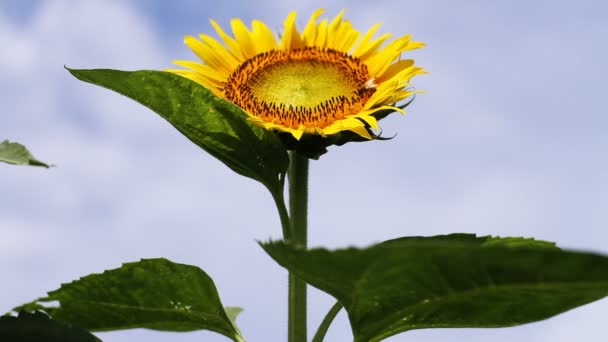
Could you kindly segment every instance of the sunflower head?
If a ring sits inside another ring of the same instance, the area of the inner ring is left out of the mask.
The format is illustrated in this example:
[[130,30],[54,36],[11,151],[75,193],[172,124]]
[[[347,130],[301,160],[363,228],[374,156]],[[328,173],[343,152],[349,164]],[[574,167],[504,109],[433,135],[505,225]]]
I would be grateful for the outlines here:
[[405,113],[397,103],[415,94],[410,85],[410,78],[426,72],[411,59],[402,59],[403,52],[425,46],[420,42],[412,41],[410,34],[391,41],[389,33],[374,38],[380,24],[375,25],[364,34],[353,27],[349,21],[343,19],[344,10],[331,20],[318,20],[324,10],[315,11],[301,32],[295,27],[296,12],[290,13],[285,21],[281,38],[277,39],[267,25],[254,19],[249,29],[240,19],[231,19],[232,35],[227,34],[215,21],[211,23],[221,41],[203,33],[199,37],[185,36],[185,42],[202,62],[180,61],[173,62],[187,69],[170,69],[169,71],[191,79],[242,108],[249,116],[251,122],[266,129],[277,131],[287,147],[315,159],[331,144],[341,145],[349,141],[363,141],[377,138],[378,120],[394,111]]

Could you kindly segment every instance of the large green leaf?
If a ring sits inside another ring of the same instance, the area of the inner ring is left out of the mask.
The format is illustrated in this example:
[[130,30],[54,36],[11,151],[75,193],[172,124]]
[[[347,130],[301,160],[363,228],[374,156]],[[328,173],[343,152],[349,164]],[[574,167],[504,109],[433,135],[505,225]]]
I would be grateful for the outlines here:
[[[14,311],[44,310],[53,318],[66,323],[77,325],[92,331],[104,331],[137,328],[145,328],[169,331],[190,331],[204,329],[214,331],[229,337],[236,341],[241,341],[237,328],[231,321],[223,307],[212,279],[198,267],[175,263],[165,259],[144,259],[138,262],[126,263],[120,268],[106,271],[101,274],[92,274],[70,283],[62,285],[60,289],[48,293],[48,296],[14,309]],[[60,306],[52,306],[48,301],[58,301]],[[230,309],[231,316],[235,316],[234,309]]]
[[80,328],[58,322],[52,319],[43,313],[39,312],[29,313],[25,312],[21,312],[18,317],[6,316],[0,318],[0,341],[13,342],[37,342],[41,341],[50,342],[100,342],[100,340],[85,330]]
[[279,139],[274,133],[250,124],[247,120],[248,115],[235,105],[214,95],[211,91],[188,79],[171,73],[159,71],[138,71],[132,72],[104,69],[82,70],[67,69],[78,79],[113,90],[134,100],[149,108],[164,118],[189,139],[239,174],[258,180],[274,191],[278,188],[280,175],[286,172],[289,162],[286,150]]
[[496,327],[511,326],[541,320],[604,297],[608,294],[608,257],[596,254],[561,250],[550,243],[528,239],[513,238],[503,239],[462,234],[443,236],[401,238],[363,249],[353,248],[331,251],[323,249],[303,250],[281,242],[262,243],[263,248],[280,264],[310,284],[334,296],[347,310],[355,341],[378,341],[404,331],[423,328],[477,327]]
[[0,162],[2,162],[19,165],[28,165],[37,166],[48,167],[50,166],[38,160],[28,151],[26,147],[18,143],[12,142],[5,140],[0,145]]

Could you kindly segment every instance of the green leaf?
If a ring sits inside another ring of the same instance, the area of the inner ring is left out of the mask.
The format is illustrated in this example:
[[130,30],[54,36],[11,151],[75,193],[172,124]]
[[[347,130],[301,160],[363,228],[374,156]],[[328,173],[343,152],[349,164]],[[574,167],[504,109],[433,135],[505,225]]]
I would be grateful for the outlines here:
[[351,248],[332,251],[321,249],[303,250],[281,242],[273,242],[262,244],[267,253],[280,264],[310,284],[334,296],[346,309],[356,341],[378,341],[404,331],[426,328],[489,327],[512,326],[545,319],[576,307],[608,296],[608,257],[598,254],[560,250],[550,243],[528,239],[516,238],[503,239],[462,234],[444,236],[403,238],[389,241],[365,249]]
[[237,317],[243,312],[243,308],[239,307],[225,307],[224,309],[234,328],[238,333],[240,335],[242,334],[241,333],[236,322]]
[[0,145],[0,162],[18,165],[23,165],[40,166],[48,168],[48,165],[38,160],[28,151],[26,147],[18,143],[12,142],[5,140]]
[[[143,259],[139,262],[127,263],[118,269],[108,270],[101,274],[92,274],[70,283],[62,285],[60,289],[48,293],[48,296],[14,309],[17,311],[43,308],[52,317],[60,321],[80,326],[92,331],[105,331],[136,328],[144,328],[168,331],[191,331],[204,329],[214,331],[231,338],[236,341],[240,341],[240,336],[223,307],[212,279],[198,267],[175,263],[165,259]],[[60,306],[44,305],[50,301],[58,301]]]
[[243,308],[237,307],[224,307],[225,311],[231,322],[236,325],[236,320],[239,315],[243,312]]
[[6,316],[0,317],[0,341],[39,342],[39,341],[52,342],[99,342],[102,341],[83,329],[55,321],[43,313],[39,312],[30,313],[22,312],[16,317]]
[[279,187],[279,177],[286,172],[289,162],[286,150],[279,139],[274,133],[250,124],[247,119],[248,115],[237,106],[214,95],[211,91],[188,79],[171,73],[159,71],[139,71],[131,72],[107,69],[80,70],[68,69],[75,77],[83,81],[107,88],[130,98],[144,105],[163,117],[190,140],[221,161],[234,171],[242,175],[260,181],[270,189],[275,190]]

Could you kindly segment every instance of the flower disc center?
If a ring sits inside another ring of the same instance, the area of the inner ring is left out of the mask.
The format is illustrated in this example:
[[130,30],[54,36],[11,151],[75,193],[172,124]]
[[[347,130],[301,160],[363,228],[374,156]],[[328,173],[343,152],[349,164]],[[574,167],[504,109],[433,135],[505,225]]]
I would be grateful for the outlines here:
[[312,60],[310,61],[287,61],[273,65],[259,71],[248,82],[254,96],[259,100],[269,103],[283,104],[287,107],[294,107],[313,108],[333,98],[346,97],[351,97],[360,86],[351,81],[344,71],[334,65]]
[[296,129],[302,126],[310,130],[323,128],[351,114],[359,113],[376,89],[368,86],[370,79],[367,66],[354,57],[339,51],[314,47],[286,51],[282,50],[273,50],[256,55],[243,63],[231,74],[226,83],[225,94],[227,98],[261,120],[270,124],[277,124]]

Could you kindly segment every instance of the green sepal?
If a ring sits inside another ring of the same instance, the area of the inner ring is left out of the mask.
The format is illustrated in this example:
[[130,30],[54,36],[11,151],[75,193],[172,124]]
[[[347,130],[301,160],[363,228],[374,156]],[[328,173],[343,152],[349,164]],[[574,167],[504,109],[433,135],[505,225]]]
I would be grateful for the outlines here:
[[[287,149],[296,151],[297,153],[310,159],[318,160],[323,155],[328,152],[327,148],[332,145],[339,146],[352,142],[368,142],[370,139],[365,138],[351,131],[343,131],[338,133],[326,136],[311,134],[304,134],[298,141],[289,133],[282,132],[277,134]],[[390,140],[394,137],[384,137],[379,133],[374,131],[368,123],[362,121],[366,129],[372,140]],[[385,109],[374,113],[373,116],[378,120],[396,112],[392,109]],[[397,107],[403,109],[413,102],[413,95],[407,102]]]

